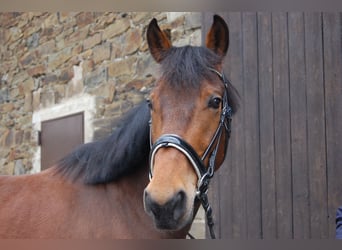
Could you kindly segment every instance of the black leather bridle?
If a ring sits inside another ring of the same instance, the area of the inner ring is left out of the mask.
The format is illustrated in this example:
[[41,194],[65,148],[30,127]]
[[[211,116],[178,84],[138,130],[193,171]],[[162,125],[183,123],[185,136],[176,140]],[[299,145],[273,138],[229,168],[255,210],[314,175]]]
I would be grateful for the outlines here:
[[[179,136],[174,134],[165,134],[158,138],[154,144],[152,144],[152,139],[150,139],[151,147],[150,156],[149,160],[150,164],[149,178],[152,179],[154,164],[154,159],[155,155],[160,148],[172,147],[178,150],[184,154],[190,162],[194,169],[198,177],[196,197],[201,203],[205,211],[207,219],[207,223],[210,232],[211,238],[215,239],[215,235],[213,227],[214,225],[212,214],[212,209],[209,203],[207,193],[210,180],[214,174],[216,157],[221,140],[222,132],[226,131],[225,142],[225,149],[227,148],[231,130],[231,125],[232,109],[228,101],[228,87],[229,81],[224,74],[212,68],[208,68],[212,71],[216,73],[224,84],[224,94],[222,100],[222,107],[219,124],[207,148],[201,158],[195,151],[192,146]],[[209,163],[207,167],[204,165],[204,161],[209,155]],[[150,130],[151,128],[151,121],[150,123]]]

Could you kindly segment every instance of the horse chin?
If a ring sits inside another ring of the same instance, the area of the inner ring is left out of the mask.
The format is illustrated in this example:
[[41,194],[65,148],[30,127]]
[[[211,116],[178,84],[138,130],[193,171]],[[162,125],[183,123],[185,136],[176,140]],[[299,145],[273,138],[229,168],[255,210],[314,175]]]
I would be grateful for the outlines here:
[[192,220],[192,216],[190,214],[189,216],[185,216],[178,220],[171,219],[166,216],[158,219],[154,218],[154,223],[156,228],[161,231],[177,231],[182,229],[188,225],[191,224]]

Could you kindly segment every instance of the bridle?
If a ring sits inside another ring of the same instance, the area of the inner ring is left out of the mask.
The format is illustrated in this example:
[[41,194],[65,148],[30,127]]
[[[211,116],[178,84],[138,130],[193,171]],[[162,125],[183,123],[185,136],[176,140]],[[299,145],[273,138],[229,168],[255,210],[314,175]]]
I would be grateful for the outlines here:
[[[151,134],[150,130],[150,139],[151,148],[149,162],[150,167],[149,174],[149,178],[152,179],[154,164],[154,159],[157,152],[160,148],[172,147],[178,150],[184,154],[190,162],[194,169],[198,177],[196,197],[201,203],[205,211],[207,219],[207,223],[210,233],[212,239],[215,239],[215,235],[213,227],[214,225],[212,214],[212,209],[209,203],[207,193],[210,180],[214,174],[216,157],[221,141],[221,137],[224,130],[226,132],[225,141],[225,148],[227,148],[231,130],[231,125],[232,109],[228,101],[228,87],[229,81],[224,74],[212,68],[208,68],[218,75],[224,85],[224,94],[222,100],[222,107],[219,124],[207,148],[201,157],[196,152],[191,145],[179,136],[174,134],[165,134],[158,138],[154,144],[152,143]],[[209,163],[207,167],[204,165],[204,161],[209,155]],[[151,131],[151,120],[150,122],[150,129]]]

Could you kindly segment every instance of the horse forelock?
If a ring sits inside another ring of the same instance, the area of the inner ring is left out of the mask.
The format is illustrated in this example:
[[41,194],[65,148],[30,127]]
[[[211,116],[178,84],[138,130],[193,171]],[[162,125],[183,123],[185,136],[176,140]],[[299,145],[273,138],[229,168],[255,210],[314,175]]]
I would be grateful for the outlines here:
[[[185,46],[181,47],[172,47],[167,51],[161,64],[162,75],[161,78],[163,84],[167,84],[172,89],[180,94],[184,93],[186,96],[193,95],[197,95],[204,80],[208,82],[217,82],[217,75],[210,69],[213,68],[222,67],[222,57],[216,54],[211,50],[205,47],[191,46]],[[239,96],[238,93],[230,82],[227,84],[229,103],[232,108],[233,113],[237,112]]]
[[209,69],[211,67],[215,67],[221,64],[221,58],[214,53],[208,49],[204,47],[190,46],[185,46],[181,47],[173,47],[166,52],[167,53],[164,60],[161,63],[162,74],[162,78],[166,83],[171,85],[174,88],[180,88],[184,91],[198,89],[204,79],[212,80],[212,74]]

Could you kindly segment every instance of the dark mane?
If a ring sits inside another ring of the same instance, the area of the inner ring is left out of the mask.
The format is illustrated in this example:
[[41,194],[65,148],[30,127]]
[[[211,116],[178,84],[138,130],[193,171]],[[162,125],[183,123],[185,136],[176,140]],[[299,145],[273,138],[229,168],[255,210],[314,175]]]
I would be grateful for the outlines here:
[[[199,90],[200,84],[203,80],[216,81],[218,76],[208,68],[214,68],[222,63],[222,58],[206,47],[188,46],[183,47],[173,47],[166,52],[165,51],[164,59],[161,63],[162,77],[165,82],[172,85],[173,88],[180,91],[184,91],[191,90],[189,91]],[[235,88],[229,83],[228,86],[228,98],[234,114],[237,111],[239,95]]]
[[57,166],[57,171],[63,175],[71,178],[74,180],[81,178],[86,184],[95,184],[106,183],[118,180],[119,178],[132,172],[136,169],[148,163],[148,159],[150,147],[149,142],[149,128],[150,112],[147,104],[145,102],[132,109],[120,122],[118,128],[108,137],[101,140],[82,145],[60,161]]

